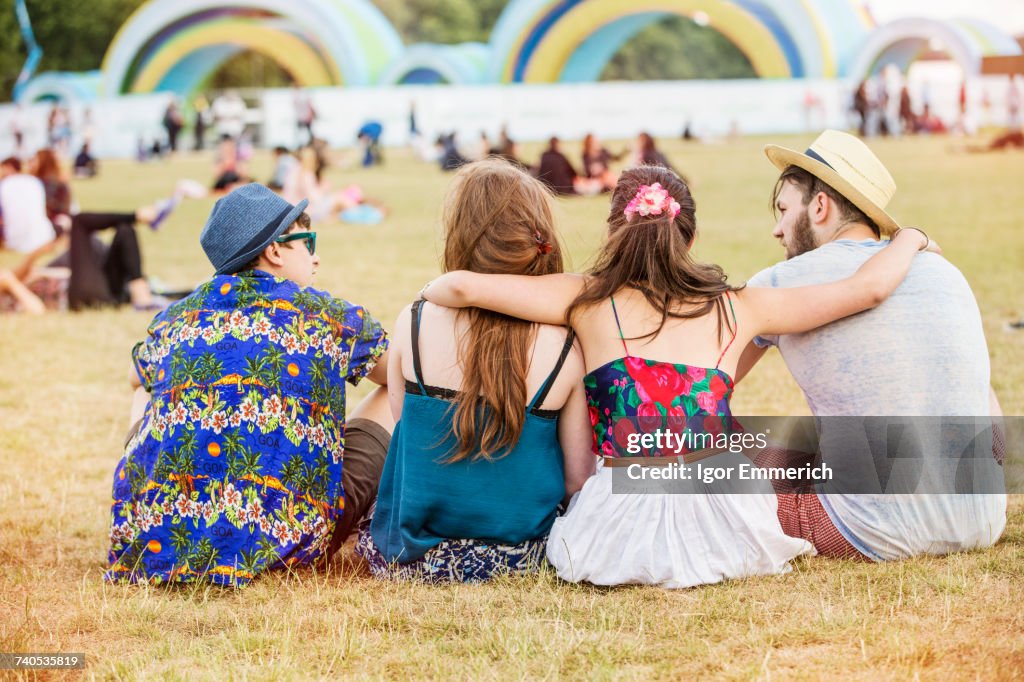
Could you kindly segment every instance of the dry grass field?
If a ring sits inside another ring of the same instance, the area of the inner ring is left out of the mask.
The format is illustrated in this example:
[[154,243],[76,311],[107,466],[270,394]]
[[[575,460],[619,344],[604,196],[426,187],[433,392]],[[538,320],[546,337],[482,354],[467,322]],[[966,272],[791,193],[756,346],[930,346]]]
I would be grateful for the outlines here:
[[[791,574],[674,592],[642,587],[607,589],[563,584],[550,574],[473,586],[433,587],[377,583],[346,546],[325,570],[271,575],[240,592],[200,586],[182,588],[114,587],[102,583],[112,475],[129,422],[128,354],[149,322],[149,315],[123,310],[0,319],[0,652],[84,652],[86,678],[232,679],[381,678],[491,678],[683,679],[687,678],[1024,679],[1024,502],[1013,499],[1006,534],[995,548],[982,552],[877,565],[815,559],[797,561]],[[970,280],[982,309],[992,363],[992,381],[1007,414],[1024,415],[1024,332],[1005,332],[1004,323],[1023,317],[1024,228],[1024,154],[963,155],[946,139],[901,139],[874,144],[901,187],[891,208],[905,223],[925,227]],[[364,305],[388,322],[438,270],[438,215],[448,176],[395,150],[381,169],[331,169],[333,182],[358,182],[392,211],[380,227],[321,225],[319,286]],[[770,234],[769,192],[776,173],[760,152],[764,138],[729,143],[701,145],[666,144],[668,155],[692,180],[701,232],[696,248],[700,258],[719,262],[739,282],[783,256]],[[210,180],[210,159],[188,156],[159,164],[105,162],[100,179],[75,182],[74,195],[84,210],[127,209],[167,194],[176,177]],[[141,233],[147,272],[170,284],[193,285],[210,274],[197,237],[213,201],[194,201],[181,207],[161,231]],[[807,414],[801,394],[774,353],[737,389],[736,414]],[[607,197],[559,201],[560,222],[575,270],[584,268],[602,236]],[[269,176],[269,158],[261,154],[253,164],[256,178]],[[782,140],[802,150],[811,137]],[[0,268],[15,262],[11,253],[0,253]]]

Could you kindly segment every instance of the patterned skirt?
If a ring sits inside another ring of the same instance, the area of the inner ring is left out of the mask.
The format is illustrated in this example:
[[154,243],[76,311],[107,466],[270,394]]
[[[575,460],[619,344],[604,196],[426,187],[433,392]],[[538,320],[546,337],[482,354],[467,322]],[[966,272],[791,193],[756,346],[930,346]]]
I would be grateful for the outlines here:
[[544,562],[547,537],[529,540],[517,545],[497,545],[469,539],[449,539],[430,550],[421,559],[408,563],[389,562],[380,552],[373,542],[369,527],[369,520],[365,520],[360,527],[355,548],[356,553],[367,560],[371,572],[377,579],[404,580],[437,584],[482,582],[501,575],[529,574],[537,572]]
[[[67,306],[67,293],[69,280],[67,277],[43,276],[35,279],[27,285],[28,290],[39,297],[48,311],[66,310]],[[22,312],[21,306],[13,296],[3,291],[0,295],[0,313],[7,313]]]

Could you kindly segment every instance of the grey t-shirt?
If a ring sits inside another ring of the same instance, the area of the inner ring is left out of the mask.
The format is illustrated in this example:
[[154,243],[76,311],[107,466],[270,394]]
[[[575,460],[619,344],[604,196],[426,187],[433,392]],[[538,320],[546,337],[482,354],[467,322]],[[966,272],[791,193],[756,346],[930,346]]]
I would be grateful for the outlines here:
[[[816,416],[989,416],[990,371],[988,350],[976,301],[963,275],[943,257],[927,252],[916,256],[908,275],[891,297],[878,307],[806,333],[754,339],[759,346],[776,345]],[[875,559],[895,559],[922,553],[941,553],[994,544],[1005,526],[1005,495],[827,495],[821,495],[823,506],[844,536],[863,553]],[[754,287],[792,287],[825,283],[848,277],[888,242],[839,240],[766,269],[747,282]]]

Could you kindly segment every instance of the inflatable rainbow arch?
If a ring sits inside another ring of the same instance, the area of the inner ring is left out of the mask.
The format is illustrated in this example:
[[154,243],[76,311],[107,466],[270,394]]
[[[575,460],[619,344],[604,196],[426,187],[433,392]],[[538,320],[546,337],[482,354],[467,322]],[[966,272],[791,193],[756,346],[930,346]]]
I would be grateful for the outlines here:
[[720,31],[746,55],[758,76],[765,78],[862,78],[890,62],[904,69],[936,40],[970,74],[979,73],[982,56],[1022,54],[1017,42],[991,25],[973,20],[902,19],[878,27],[856,0],[630,0],[510,0],[486,43],[404,45],[395,29],[369,0],[153,0],[140,7],[124,24],[109,47],[99,73],[43,73],[26,86],[18,99],[29,102],[48,97],[84,99],[163,91],[186,95],[194,91],[223,63],[241,51],[254,50],[274,60],[302,86],[368,86],[413,83],[450,83],[454,84],[588,82],[597,80],[606,64],[626,42],[650,24],[672,15],[686,16]]

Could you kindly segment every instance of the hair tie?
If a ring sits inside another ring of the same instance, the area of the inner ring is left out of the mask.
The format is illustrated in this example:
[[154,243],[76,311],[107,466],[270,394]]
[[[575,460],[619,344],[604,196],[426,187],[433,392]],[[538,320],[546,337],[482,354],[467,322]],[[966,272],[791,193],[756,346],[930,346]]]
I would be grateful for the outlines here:
[[651,185],[641,185],[634,196],[627,205],[624,212],[627,222],[632,222],[636,214],[643,217],[658,216],[666,212],[674,219],[681,210],[680,204],[658,182]]
[[533,237],[537,245],[538,254],[545,255],[551,253],[553,246],[548,240],[543,237],[540,231],[535,231]]

